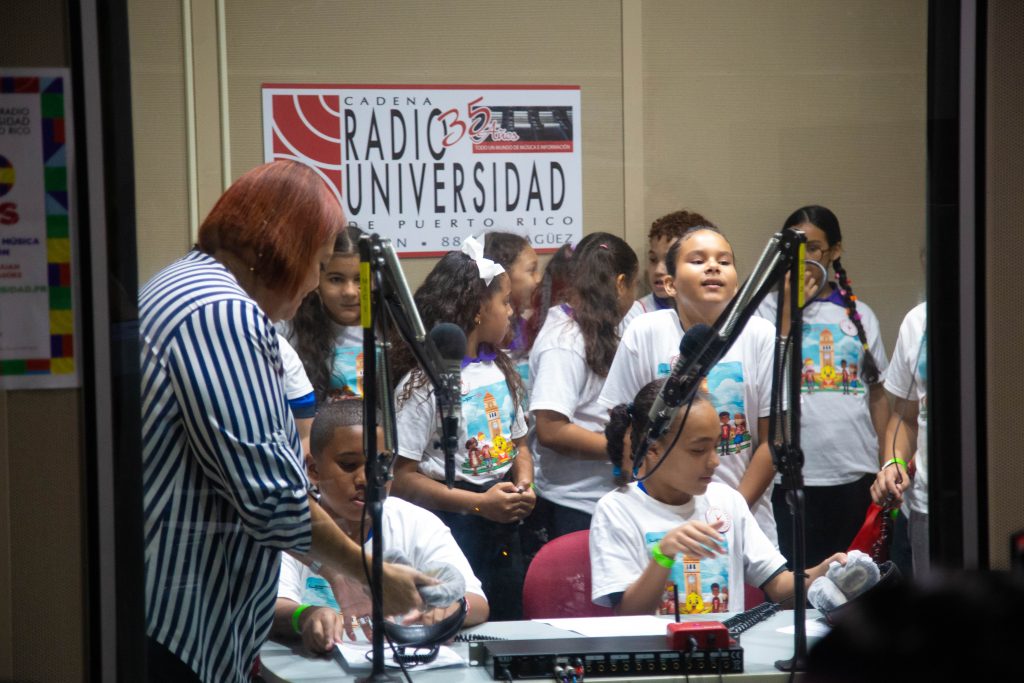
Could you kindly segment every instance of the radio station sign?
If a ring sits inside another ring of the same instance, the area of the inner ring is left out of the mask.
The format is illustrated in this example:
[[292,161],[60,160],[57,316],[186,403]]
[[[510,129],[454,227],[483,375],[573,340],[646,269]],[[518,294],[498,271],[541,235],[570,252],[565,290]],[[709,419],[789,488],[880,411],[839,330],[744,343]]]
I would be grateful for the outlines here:
[[576,86],[391,85],[263,85],[264,160],[294,159],[315,169],[336,194],[352,224],[391,239],[402,256],[435,256],[459,247],[464,237],[498,229],[524,234],[538,250],[551,251],[565,243],[578,241],[582,234],[580,87]]

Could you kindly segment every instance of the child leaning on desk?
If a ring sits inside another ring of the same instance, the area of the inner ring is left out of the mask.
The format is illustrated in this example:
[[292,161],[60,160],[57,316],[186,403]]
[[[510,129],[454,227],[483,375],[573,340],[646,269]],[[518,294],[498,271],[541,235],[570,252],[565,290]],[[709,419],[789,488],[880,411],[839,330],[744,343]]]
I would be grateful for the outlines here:
[[[324,403],[313,421],[307,467],[309,479],[320,491],[320,504],[331,516],[342,531],[369,552],[373,530],[368,511],[363,521],[366,494],[365,457],[363,445],[363,401],[357,397]],[[290,556],[283,555],[272,632],[276,638],[301,637],[306,648],[313,652],[327,652],[347,634],[354,637],[354,628],[359,627],[369,636],[368,615],[345,613],[344,606],[339,610],[327,582]],[[487,620],[489,608],[480,583],[447,527],[434,515],[404,500],[388,496],[383,505],[383,544],[386,551],[398,550],[414,566],[422,570],[436,564],[452,565],[464,578],[469,609],[464,626],[476,625]],[[458,607],[456,602],[448,608],[406,615],[402,623],[433,623],[447,616]],[[378,427],[377,443],[383,443],[383,431]]]
[[[711,481],[720,460],[718,414],[708,395],[699,391],[688,410],[684,404],[666,433],[649,447],[639,470],[639,479],[604,495],[597,504],[590,531],[590,553],[592,569],[592,597],[595,603],[614,607],[618,615],[671,614],[675,606],[670,586],[677,585],[680,614],[699,614],[726,611],[715,594],[728,587],[728,611],[744,611],[744,582],[761,587],[775,603],[791,600],[794,590],[794,574],[786,569],[786,561],[757,525],[743,497],[733,488]],[[606,430],[609,456],[616,476],[627,482],[630,466],[623,455],[628,430],[631,442],[641,437],[648,422],[648,413],[665,380],[655,380],[642,388],[632,403],[619,405],[612,409]],[[846,562],[846,555],[839,552],[807,571],[808,583],[825,574],[831,561]]]

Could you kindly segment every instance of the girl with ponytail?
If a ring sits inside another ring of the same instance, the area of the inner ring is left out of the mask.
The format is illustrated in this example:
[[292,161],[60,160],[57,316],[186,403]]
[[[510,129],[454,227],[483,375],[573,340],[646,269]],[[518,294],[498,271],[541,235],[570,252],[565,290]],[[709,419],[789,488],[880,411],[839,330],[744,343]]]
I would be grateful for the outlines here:
[[[803,475],[805,484],[807,561],[818,561],[836,547],[848,547],[863,522],[865,511],[871,501],[870,488],[884,455],[880,449],[891,410],[880,379],[888,363],[875,313],[854,294],[851,282],[841,262],[842,236],[838,219],[827,207],[813,205],[800,208],[785,221],[784,228],[794,227],[807,235],[806,257],[819,262],[836,276],[803,311],[801,437],[805,460]],[[792,560],[792,520],[783,489],[775,488],[773,505],[782,553]],[[777,297],[768,296],[757,313],[770,321],[776,320]],[[820,272],[815,268],[808,268],[808,297],[820,287]],[[788,322],[788,310],[783,311],[783,320]]]
[[597,499],[616,486],[606,461],[603,427],[608,413],[597,401],[618,345],[620,321],[633,305],[639,268],[638,256],[624,240],[606,232],[588,234],[571,253],[571,271],[563,303],[555,303],[547,311],[530,356],[530,408],[535,424],[531,437],[539,499],[529,523],[533,536],[530,550],[535,550],[546,541],[571,532],[588,528]]
[[[743,497],[729,486],[711,480],[722,459],[719,411],[709,394],[699,391],[691,403],[677,414],[665,435],[651,444],[638,468],[639,479],[613,490],[598,500],[589,535],[593,602],[614,608],[619,615],[671,614],[678,603],[680,613],[740,612],[744,611],[744,583],[762,588],[775,603],[790,599],[794,591],[794,573],[786,570],[786,561],[757,524]],[[631,443],[637,443],[646,430],[649,412],[665,381],[655,380],[642,387],[630,403],[612,407],[606,431],[609,458],[617,474],[628,482],[633,469],[624,452],[627,432]],[[806,570],[808,583],[825,574],[831,561],[845,562],[845,555],[838,553]],[[668,590],[672,583],[679,588],[678,600],[673,600]],[[726,608],[719,596],[726,589],[731,597]],[[695,571],[706,580],[690,581]]]

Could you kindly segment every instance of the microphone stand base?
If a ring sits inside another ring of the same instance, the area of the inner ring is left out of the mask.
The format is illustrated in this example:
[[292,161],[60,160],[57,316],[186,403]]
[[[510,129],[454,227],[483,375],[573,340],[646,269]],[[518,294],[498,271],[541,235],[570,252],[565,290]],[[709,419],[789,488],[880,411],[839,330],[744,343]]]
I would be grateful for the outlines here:
[[781,671],[792,672],[805,672],[807,669],[807,664],[806,657],[795,657],[784,660],[777,660],[774,665],[778,669]]
[[403,679],[399,676],[385,672],[380,673],[372,673],[365,677],[358,678],[356,679],[357,683],[400,683]]

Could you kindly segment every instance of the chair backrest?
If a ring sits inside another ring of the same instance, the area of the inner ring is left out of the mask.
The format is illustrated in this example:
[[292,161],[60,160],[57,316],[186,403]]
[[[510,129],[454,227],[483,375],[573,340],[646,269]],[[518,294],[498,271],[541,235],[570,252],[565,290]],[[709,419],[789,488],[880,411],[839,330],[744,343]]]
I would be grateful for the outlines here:
[[614,614],[612,609],[594,604],[591,600],[591,569],[589,553],[589,530],[582,530],[556,538],[543,546],[528,567],[523,588],[523,615],[525,619],[606,616]]
[[766,602],[765,594],[761,589],[745,583],[744,586],[744,596],[745,610],[748,610],[761,604]]

